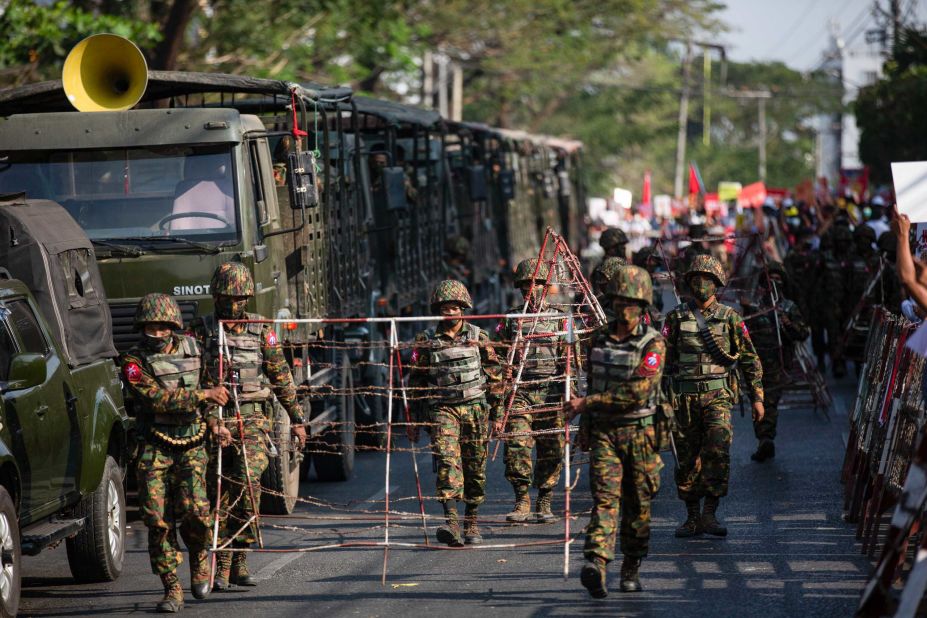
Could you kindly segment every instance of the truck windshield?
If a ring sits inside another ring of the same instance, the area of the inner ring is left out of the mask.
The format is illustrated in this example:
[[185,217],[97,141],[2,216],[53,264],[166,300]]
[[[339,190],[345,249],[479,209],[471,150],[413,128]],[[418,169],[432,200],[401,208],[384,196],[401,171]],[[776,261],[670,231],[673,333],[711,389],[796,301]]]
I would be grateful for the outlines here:
[[0,154],[0,194],[25,191],[28,197],[53,200],[61,204],[85,230],[91,239],[142,242],[147,238],[187,238],[198,241],[227,241],[237,239],[238,229],[234,175],[231,152],[228,146],[59,151],[55,152],[14,151]]

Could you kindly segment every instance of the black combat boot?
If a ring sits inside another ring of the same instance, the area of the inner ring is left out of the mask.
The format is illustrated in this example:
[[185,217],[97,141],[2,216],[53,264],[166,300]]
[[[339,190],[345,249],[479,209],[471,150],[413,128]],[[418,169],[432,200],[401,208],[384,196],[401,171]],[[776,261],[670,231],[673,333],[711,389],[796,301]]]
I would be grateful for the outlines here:
[[232,558],[231,552],[225,550],[217,552],[217,559],[216,572],[213,586],[213,590],[227,590],[231,587],[229,582]]
[[464,543],[467,545],[477,545],[482,544],[483,540],[478,527],[477,516],[478,506],[468,504],[465,512]]
[[174,571],[168,573],[162,574],[160,576],[165,592],[163,599],[157,605],[155,610],[159,613],[175,613],[182,610],[184,603],[184,593],[181,584]]
[[593,598],[600,599],[607,597],[606,578],[606,561],[600,557],[594,557],[586,562],[581,571],[581,583],[589,592]]
[[552,513],[551,508],[552,494],[552,490],[548,489],[539,489],[535,503],[535,515],[537,523],[550,523],[558,521],[558,517]]
[[257,586],[257,582],[251,575],[248,570],[247,563],[247,552],[233,552],[232,565],[230,576],[230,582],[236,585],[250,587]]
[[519,523],[527,521],[530,517],[530,501],[527,487],[519,486],[515,488],[515,505],[512,511],[506,515],[506,521]]
[[641,558],[636,558],[625,556],[621,568],[621,577],[620,588],[622,592],[637,592],[643,590],[639,578],[639,570],[641,562]]
[[446,519],[446,525],[438,528],[436,532],[436,537],[438,541],[452,547],[462,547],[463,545],[460,534],[459,518],[455,501],[448,500],[443,503],[443,506]]
[[711,535],[722,537],[727,537],[727,528],[720,523],[716,517],[716,511],[720,501],[719,497],[706,496],[701,521],[701,527],[704,532]]
[[201,600],[208,598],[210,590],[210,559],[208,551],[204,549],[190,551],[191,590],[194,598]]
[[675,537],[680,538],[684,538],[693,537],[701,534],[700,517],[700,499],[696,498],[691,498],[686,500],[687,519],[675,530]]
[[775,446],[772,440],[765,439],[760,441],[756,452],[751,455],[752,461],[761,462],[775,457]]

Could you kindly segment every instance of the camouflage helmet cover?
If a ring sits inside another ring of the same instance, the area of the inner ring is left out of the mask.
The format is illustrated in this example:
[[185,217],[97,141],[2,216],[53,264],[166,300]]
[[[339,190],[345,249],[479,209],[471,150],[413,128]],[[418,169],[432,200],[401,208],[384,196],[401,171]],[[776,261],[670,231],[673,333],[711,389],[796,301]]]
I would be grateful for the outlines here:
[[876,234],[874,229],[870,226],[865,224],[861,224],[856,227],[853,232],[853,237],[858,239],[860,238],[865,239],[872,243],[876,243]]
[[211,292],[213,296],[223,295],[228,296],[253,296],[255,292],[253,278],[249,269],[243,264],[239,262],[225,262],[216,269],[211,282]]
[[449,255],[461,257],[467,256],[470,252],[471,245],[468,239],[459,235],[448,237],[445,243],[445,247],[446,251]]
[[621,245],[625,245],[628,243],[628,239],[624,231],[619,228],[610,227],[604,230],[601,234],[599,240],[599,245],[605,250]]
[[699,254],[694,256],[685,276],[687,279],[694,274],[699,273],[707,274],[713,277],[719,286],[724,286],[726,282],[725,274],[720,264],[710,255]]
[[430,300],[430,306],[432,311],[437,311],[441,304],[451,302],[455,302],[461,304],[467,309],[472,309],[472,299],[465,285],[459,281],[455,280],[444,280],[438,284],[433,293]]
[[784,282],[787,278],[787,272],[784,266],[781,262],[775,261],[770,261],[767,266],[767,271],[770,276],[775,275],[779,275]]
[[183,328],[183,321],[181,311],[176,301],[165,293],[149,293],[140,300],[136,309],[134,322],[136,329],[140,329],[143,325],[150,323],[168,323],[178,329]]
[[[549,268],[547,264],[542,262],[539,266],[537,258],[531,258],[520,261],[514,272],[514,282],[516,286],[525,281],[531,281],[533,276],[536,282],[546,283],[549,275]],[[538,271],[535,277],[535,270]]]
[[635,266],[645,267],[650,259],[659,257],[656,251],[653,247],[644,247],[632,255],[632,261]]
[[603,286],[611,281],[620,268],[627,265],[627,260],[620,257],[608,257],[599,264],[593,271],[592,275],[593,281],[601,280]]
[[635,266],[625,265],[618,268],[614,276],[609,282],[606,289],[606,293],[609,298],[622,298],[649,304],[652,300],[653,292],[651,277],[645,269]]

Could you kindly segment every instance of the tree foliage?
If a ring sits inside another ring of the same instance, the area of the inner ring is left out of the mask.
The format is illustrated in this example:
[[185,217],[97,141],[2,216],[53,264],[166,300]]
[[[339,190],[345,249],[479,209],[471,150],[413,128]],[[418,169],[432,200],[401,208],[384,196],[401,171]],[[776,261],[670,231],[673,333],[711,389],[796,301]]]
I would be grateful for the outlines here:
[[[464,68],[465,118],[502,126],[576,137],[585,141],[592,188],[605,194],[615,185],[637,189],[646,168],[652,170],[655,191],[669,191],[672,186],[680,87],[680,41],[713,34],[724,28],[717,17],[720,5],[711,0],[367,0],[76,0],[51,4],[11,0],[0,17],[0,26],[15,36],[0,43],[0,69],[21,75],[27,66],[29,79],[55,77],[69,48],[87,34],[106,30],[132,38],[146,51],[151,68],[228,72],[305,82],[351,85],[355,90],[393,99],[419,91],[421,58],[426,50],[442,54]],[[776,95],[768,104],[770,184],[790,184],[812,172],[807,156],[813,150],[806,119],[825,105],[828,96],[819,79],[804,77],[780,64],[729,64],[727,89],[770,87]],[[712,91],[712,144],[701,146],[701,77],[693,70],[689,131],[689,158],[699,162],[708,185],[728,179],[748,182],[756,178],[756,104],[721,95],[716,63]]]
[[861,89],[854,106],[857,124],[860,130],[859,152],[861,160],[870,167],[872,180],[876,183],[891,183],[890,163],[894,161],[918,161],[927,159],[927,119],[922,112],[927,102],[927,32],[914,29],[904,29],[884,66],[884,77],[873,84]]

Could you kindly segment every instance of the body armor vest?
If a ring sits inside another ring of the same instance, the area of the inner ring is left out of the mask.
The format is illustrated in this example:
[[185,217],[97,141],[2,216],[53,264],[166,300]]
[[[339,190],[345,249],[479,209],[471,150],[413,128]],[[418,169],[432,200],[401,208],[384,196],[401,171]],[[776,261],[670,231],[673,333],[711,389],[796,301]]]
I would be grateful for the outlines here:
[[[228,356],[223,358],[225,371],[237,371],[239,394],[238,398],[241,403],[266,401],[272,397],[272,391],[264,380],[262,346],[263,325],[259,323],[247,323],[241,333],[233,333],[226,329],[225,339],[228,349]],[[218,324],[213,316],[204,316],[203,321],[208,333],[208,343],[206,351],[207,363],[207,370],[216,384],[222,384],[218,374],[219,366],[219,341]],[[246,314],[246,319],[261,319],[260,315]]]
[[[634,335],[621,342],[607,336],[598,341],[589,353],[589,394],[605,393],[620,385],[636,379],[636,373],[640,365],[645,349],[660,334],[650,326],[641,323]],[[659,386],[652,390],[646,406],[638,410],[623,410],[618,413],[621,417],[632,419],[647,417],[655,413]]]
[[[673,368],[673,373],[677,379],[710,379],[727,377],[729,369],[719,364],[706,347],[705,343],[699,332],[697,320],[691,310],[684,304],[677,309],[680,315],[678,347],[676,358],[677,367]],[[728,309],[720,303],[711,316],[705,315],[706,326],[721,350],[725,354],[733,356],[738,352],[732,349],[727,321]]]
[[[549,337],[526,339],[531,334],[537,335],[547,333],[555,333],[560,330],[559,320],[555,319],[544,319],[538,318],[535,326],[535,318],[527,318],[519,320],[512,320],[510,331],[517,331],[520,327],[524,350],[524,368],[521,376],[526,379],[538,379],[555,376],[558,372],[558,356],[557,337],[553,335]],[[512,310],[513,313],[521,311],[521,307]]]
[[[432,393],[431,398],[433,402],[458,404],[482,398],[485,392],[485,378],[483,373],[479,347],[472,344],[478,341],[480,328],[467,322],[460,337],[448,346],[430,349],[430,365],[428,375],[428,385]],[[431,341],[438,343],[434,331],[428,331]]]
[[[183,335],[175,335],[174,343],[179,344],[171,353],[154,353],[142,352],[138,355],[145,360],[152,375],[165,390],[175,390],[179,388],[185,388],[189,390],[196,390],[200,388],[201,358],[197,344],[193,338]],[[155,423],[161,425],[188,425],[193,423],[199,418],[198,410],[193,410],[188,414],[154,414],[149,410],[145,410],[151,420]]]

